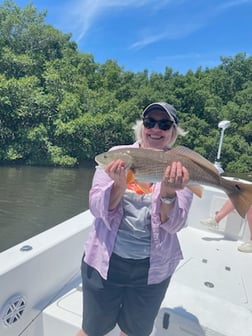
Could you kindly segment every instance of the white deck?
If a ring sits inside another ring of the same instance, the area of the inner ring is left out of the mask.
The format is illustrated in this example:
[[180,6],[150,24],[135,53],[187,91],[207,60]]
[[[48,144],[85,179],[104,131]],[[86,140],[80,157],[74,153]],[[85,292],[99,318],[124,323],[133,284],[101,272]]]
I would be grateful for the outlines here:
[[[242,253],[236,250],[240,243],[248,238],[248,229],[245,222],[235,212],[228,216],[221,224],[221,231],[216,233],[203,228],[198,221],[202,218],[206,218],[220,208],[226,197],[219,191],[207,188],[202,200],[195,198],[191,209],[187,227],[179,233],[179,237],[184,256],[172,279],[155,324],[152,336],[252,336],[252,254]],[[74,335],[81,325],[82,301],[82,295],[80,281],[80,260],[83,250],[83,245],[93,218],[88,211],[26,242],[25,245],[33,245],[33,250],[26,252],[19,252],[20,247],[25,244],[21,244],[0,254],[0,335],[7,336],[25,335],[48,336],[58,335],[65,336]],[[13,297],[24,299],[23,312],[20,317],[17,313],[20,305],[7,305]],[[6,323],[6,307],[11,307],[8,315],[16,317],[16,322]],[[108,335],[115,336],[119,334],[118,328]]]
[[[168,335],[196,335],[209,335],[248,336],[252,335],[252,288],[251,284],[252,272],[251,264],[252,260],[252,255],[236,252],[239,242],[223,239],[223,235],[207,232],[192,228],[188,228],[180,232],[180,239],[184,252],[184,257],[173,278],[168,290],[157,320],[156,330],[152,333],[159,336]],[[45,325],[50,326],[50,333],[45,334],[54,335],[61,325],[60,335],[67,335],[66,330],[67,326],[62,324],[61,319],[78,327],[81,322],[82,297],[81,286],[78,286],[46,309],[44,313]],[[163,328],[164,313],[169,313],[169,326],[167,330]],[[70,327],[68,335],[74,333]],[[61,322],[55,321],[56,315]],[[118,333],[112,333],[109,335],[118,335]]]

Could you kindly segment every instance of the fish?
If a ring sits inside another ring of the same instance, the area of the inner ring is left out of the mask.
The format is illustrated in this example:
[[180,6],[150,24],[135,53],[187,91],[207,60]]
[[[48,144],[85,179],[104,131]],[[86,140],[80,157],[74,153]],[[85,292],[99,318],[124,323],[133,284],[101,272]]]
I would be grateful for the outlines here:
[[177,146],[168,151],[146,148],[125,147],[108,151],[95,156],[95,160],[98,165],[103,168],[109,163],[120,158],[124,162],[126,170],[131,172],[136,180],[145,182],[154,183],[162,181],[164,172],[167,166],[179,161],[189,171],[190,179],[187,185],[197,196],[201,197],[201,192],[199,188],[205,185],[214,187],[225,192],[232,202],[237,211],[241,217],[245,218],[247,212],[252,203],[252,183],[243,182],[236,179],[229,179],[222,177],[216,167],[207,159],[198,153],[184,146]]

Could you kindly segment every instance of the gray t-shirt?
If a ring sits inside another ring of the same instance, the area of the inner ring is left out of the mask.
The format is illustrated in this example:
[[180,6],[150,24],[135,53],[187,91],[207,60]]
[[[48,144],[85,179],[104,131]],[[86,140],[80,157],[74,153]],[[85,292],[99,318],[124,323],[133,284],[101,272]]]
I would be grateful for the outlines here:
[[145,258],[150,256],[151,224],[151,202],[152,194],[144,194],[140,195],[131,190],[127,190],[124,194],[122,202],[123,202],[124,214],[117,235],[113,252],[120,256],[124,258],[141,259]]

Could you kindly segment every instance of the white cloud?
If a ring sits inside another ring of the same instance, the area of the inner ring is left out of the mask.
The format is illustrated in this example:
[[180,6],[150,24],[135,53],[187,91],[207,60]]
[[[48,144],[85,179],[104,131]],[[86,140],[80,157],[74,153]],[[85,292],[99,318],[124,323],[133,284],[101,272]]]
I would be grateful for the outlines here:
[[[98,0],[77,0],[73,2],[72,1],[70,7],[66,9],[67,15],[71,17],[71,30],[77,37],[77,42],[83,38],[90,28],[107,10],[112,8],[117,9],[121,9],[125,7],[132,8],[137,8],[149,5],[152,3],[152,0]],[[165,2],[168,0],[162,0]]]
[[[207,25],[213,17],[218,15],[223,11],[229,8],[252,2],[252,0],[230,0],[217,6],[211,6],[206,9],[201,1],[194,2],[194,10],[189,16],[185,15],[185,10],[190,4],[190,0],[159,0],[157,3],[152,0],[75,0],[67,3],[71,3],[67,9],[64,9],[65,15],[65,19],[69,19],[68,31],[72,32],[76,41],[79,42],[85,37],[91,28],[99,22],[99,19],[105,15],[110,15],[111,11],[119,11],[122,9],[135,11],[140,8],[144,8],[144,12],[150,15],[150,21],[146,15],[146,24],[142,23],[135,31],[134,37],[137,39],[128,49],[141,49],[147,46],[163,40],[172,40],[184,38],[194,32]],[[174,11],[175,15],[171,15],[166,22],[158,22],[155,15],[168,9]],[[66,28],[66,21],[63,26]],[[184,13],[184,17],[180,16]]]
[[247,3],[252,3],[252,0],[234,0],[230,1],[226,2],[228,3],[224,3],[219,6],[219,9],[227,9],[233,7],[240,6]]
[[182,24],[178,23],[177,25],[173,24],[169,24],[165,27],[165,31],[159,34],[159,33],[155,34],[145,33],[143,38],[134,43],[130,46],[130,49],[141,49],[147,46],[148,45],[158,42],[162,40],[171,40],[180,39],[185,37],[189,35],[193,32],[199,29],[199,28],[203,25],[199,23],[191,24]]

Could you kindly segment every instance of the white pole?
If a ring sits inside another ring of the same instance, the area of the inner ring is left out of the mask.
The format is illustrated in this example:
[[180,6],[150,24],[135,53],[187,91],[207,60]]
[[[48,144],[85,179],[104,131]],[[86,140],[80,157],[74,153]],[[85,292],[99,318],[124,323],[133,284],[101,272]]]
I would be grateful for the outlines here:
[[225,129],[223,128],[222,127],[221,134],[219,144],[219,146],[217,156],[217,160],[221,159],[220,158],[222,145],[223,141],[224,133]]
[[221,132],[219,144],[217,156],[217,160],[216,160],[214,165],[218,170],[221,175],[224,171],[222,168],[221,163],[222,162],[218,161],[220,159],[222,144],[223,142],[224,132],[227,127],[229,127],[230,123],[230,121],[226,120],[222,120],[224,121],[219,122],[218,126],[221,130]]

